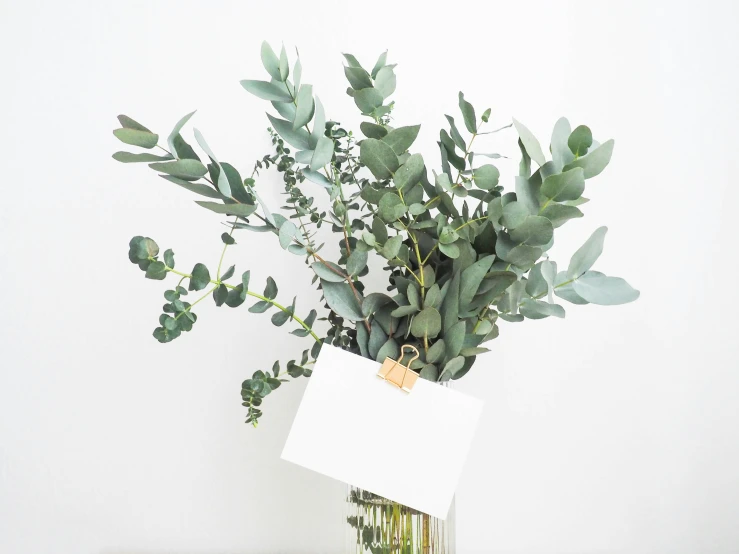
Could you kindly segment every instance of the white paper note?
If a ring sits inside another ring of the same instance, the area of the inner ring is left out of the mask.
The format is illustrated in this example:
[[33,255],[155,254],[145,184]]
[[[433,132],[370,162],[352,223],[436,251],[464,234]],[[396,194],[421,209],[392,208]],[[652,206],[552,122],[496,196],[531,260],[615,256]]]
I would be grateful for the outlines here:
[[406,393],[377,377],[379,363],[325,344],[321,351],[282,453],[283,459],[382,496],[438,518],[446,518],[483,406],[480,400],[420,378],[410,393]]

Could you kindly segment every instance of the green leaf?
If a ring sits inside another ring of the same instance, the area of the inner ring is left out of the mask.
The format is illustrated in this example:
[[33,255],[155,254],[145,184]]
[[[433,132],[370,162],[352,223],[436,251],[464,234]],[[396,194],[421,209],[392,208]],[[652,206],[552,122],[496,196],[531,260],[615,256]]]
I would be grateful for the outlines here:
[[321,283],[325,299],[329,307],[337,314],[341,317],[350,321],[360,321],[364,319],[360,306],[361,298],[358,300],[351,288],[347,283],[339,283],[322,280]]
[[401,217],[405,212],[406,207],[398,195],[394,193],[386,193],[382,197],[378,206],[378,211],[381,218],[387,222],[391,223]]
[[219,307],[224,304],[228,296],[228,289],[225,285],[221,284],[216,288],[214,289],[213,293],[213,297],[215,304]]
[[129,117],[125,115],[121,114],[117,118],[123,128],[138,130],[146,132],[151,132],[150,130],[141,124]]
[[226,173],[213,152],[208,145],[203,135],[198,129],[194,129],[194,135],[198,143],[219,169],[217,181],[217,187],[220,193],[226,197],[231,197],[232,194],[230,185]]
[[602,253],[605,236],[608,228],[604,226],[597,229],[577,251],[573,255],[570,261],[567,271],[567,279],[576,279],[592,267]]
[[420,129],[421,125],[415,125],[396,128],[385,135],[382,139],[382,141],[392,148],[395,154],[400,155],[407,151],[416,139]]
[[313,97],[312,85],[305,84],[301,86],[296,99],[297,103],[295,119],[292,126],[293,131],[307,124],[313,117],[315,109],[315,105]]
[[398,235],[392,237],[387,239],[383,247],[381,252],[384,257],[388,259],[393,259],[398,255],[400,248],[402,244],[402,237]]
[[521,244],[511,249],[505,260],[524,270],[532,267],[541,256],[543,252],[541,248],[523,244]]
[[[197,111],[193,111],[186,115],[181,118],[177,123],[169,135],[167,139],[168,145],[170,150],[173,154],[178,155],[178,150],[176,142],[177,137],[180,136],[180,131],[184,126]],[[185,139],[181,139],[183,143]]]
[[285,103],[292,102],[292,99],[287,90],[274,83],[260,80],[242,80],[240,83],[244,89],[259,98],[266,100]]
[[167,267],[171,269],[175,268],[174,254],[172,250],[168,249],[164,251],[163,257],[164,261]]
[[632,288],[624,279],[597,274],[591,274],[589,271],[572,283],[574,291],[582,298],[591,303],[599,305],[619,305],[635,301],[640,295],[639,291]]
[[315,107],[315,115],[313,128],[311,134],[311,141],[317,143],[318,143],[321,137],[325,137],[326,125],[325,112],[322,104],[317,95],[314,99]]
[[146,278],[156,280],[163,280],[166,276],[166,272],[167,274],[165,263],[161,261],[153,261],[147,266],[145,276]]
[[550,145],[550,149],[552,154],[552,158],[558,169],[562,168],[573,160],[574,156],[570,150],[568,144],[568,140],[571,133],[571,129],[570,124],[567,118],[561,117],[556,123],[553,131]]
[[188,290],[193,291],[203,290],[210,282],[210,275],[206,266],[201,263],[197,263],[192,270]]
[[491,112],[491,108],[489,108],[485,110],[481,117],[482,121],[486,123],[490,120],[489,119]]
[[280,72],[280,63],[275,53],[269,44],[265,41],[263,41],[261,47],[261,59],[264,67],[273,79],[280,81],[284,81]]
[[374,86],[371,78],[368,72],[359,66],[351,66],[344,66],[344,73],[352,88],[358,91],[362,89],[371,88]]
[[361,142],[360,151],[360,161],[367,166],[377,179],[386,179],[391,177],[393,173],[397,170],[400,164],[396,155],[390,147],[382,141],[375,139],[367,139]]
[[362,303],[362,311],[364,316],[368,317],[374,313],[380,308],[395,301],[392,298],[385,294],[381,293],[371,293],[365,297]]
[[503,208],[503,214],[501,222],[507,229],[512,230],[524,223],[529,216],[529,211],[525,205],[521,202],[513,201],[506,204]]
[[229,290],[225,303],[229,307],[234,308],[240,306],[245,300],[244,286],[240,284],[233,289]]
[[379,350],[375,359],[379,362],[383,362],[386,358],[390,358],[396,361],[400,355],[400,348],[397,342],[393,338],[389,338],[383,345]]
[[378,72],[386,65],[387,57],[387,50],[381,54],[378,58],[372,70],[371,75],[373,79],[376,78]]
[[248,311],[252,313],[262,313],[266,311],[272,307],[272,303],[265,301],[259,301],[249,307]]
[[465,362],[465,358],[461,356],[457,356],[448,361],[444,366],[442,373],[448,373],[452,377],[463,368]]
[[532,183],[531,179],[525,177],[517,176],[515,178],[515,188],[517,201],[525,205],[530,214],[534,215],[539,213],[540,206],[539,208],[538,192],[537,187]]
[[278,288],[272,276],[268,277],[266,282],[266,286],[263,292],[263,296],[269,299],[269,300],[273,300],[277,296],[278,292]]
[[219,214],[232,215],[236,216],[247,217],[256,211],[256,206],[248,204],[223,204],[215,202],[203,201],[195,201],[198,205]]
[[467,150],[467,146],[465,141],[459,132],[455,122],[454,118],[448,115],[444,115],[450,125],[450,131],[449,133],[453,141],[458,148],[463,152]]
[[424,337],[433,338],[437,336],[441,330],[442,326],[442,322],[440,314],[435,308],[430,307],[426,307],[414,317],[411,326],[411,332],[415,337],[420,338]]
[[450,258],[454,259],[458,258],[460,254],[460,250],[458,246],[454,243],[449,244],[445,244],[439,243],[439,249],[442,253]]
[[224,281],[232,277],[235,271],[235,265],[231,265],[226,271],[222,276],[221,274],[220,280]]
[[347,261],[346,267],[348,274],[353,276],[358,275],[364,270],[367,265],[368,253],[355,248],[352,252]]
[[243,289],[241,295],[242,299],[245,299],[248,291],[249,291],[250,271],[247,271],[242,274],[242,283]]
[[439,234],[439,240],[441,244],[447,245],[455,242],[459,239],[459,235],[453,227],[447,225],[444,226]]
[[388,134],[388,130],[384,126],[369,122],[361,122],[360,125],[360,129],[367,138],[380,139],[384,137]]
[[282,248],[285,249],[292,243],[298,231],[297,227],[292,221],[286,220],[281,224],[279,231],[279,241]]
[[468,131],[473,134],[477,132],[477,124],[475,112],[473,106],[468,102],[464,99],[464,95],[460,90],[459,95],[459,107],[462,113],[465,125]]
[[522,143],[529,157],[533,160],[540,166],[544,165],[546,161],[539,142],[529,129],[515,119],[512,120]]
[[118,151],[111,156],[117,161],[124,163],[152,162],[173,160],[172,156],[167,155],[163,156],[159,156],[147,153],[133,153],[122,151]]
[[439,375],[439,371],[436,365],[429,363],[423,367],[419,373],[419,376],[423,379],[433,382],[437,381]]
[[603,171],[610,161],[614,146],[614,142],[612,138],[601,145],[584,156],[576,159],[564,167],[565,171],[577,167],[583,168],[585,180],[598,175]]
[[375,80],[374,87],[381,95],[385,99],[392,95],[396,87],[396,75],[395,77],[393,66],[385,66],[378,71]]
[[317,139],[317,144],[310,162],[311,169],[315,171],[329,164],[333,158],[334,150],[334,141],[326,136],[322,136]]
[[495,258],[492,254],[481,258],[463,271],[461,275],[460,292],[460,297],[459,304],[462,311],[466,310],[481,284],[483,279],[489,270]]
[[425,165],[423,158],[421,154],[412,154],[398,169],[395,173],[393,179],[395,185],[398,190],[409,190],[414,186],[420,182],[423,176]]
[[121,128],[113,131],[113,134],[123,143],[149,149],[157,145],[158,139],[158,135],[151,132],[128,128]]
[[508,271],[492,271],[485,276],[478,290],[478,294],[487,293],[490,298],[494,299],[498,297],[508,289],[513,283],[517,281],[517,277],[515,273]]
[[173,142],[174,149],[173,152],[177,158],[182,159],[191,159],[195,160],[200,161],[200,157],[198,155],[188,143],[184,140],[182,136],[178,134],[174,139]]
[[540,211],[540,215],[550,220],[554,228],[559,227],[569,220],[571,219],[583,217],[583,213],[576,207],[563,204],[550,204]]
[[498,168],[491,164],[486,164],[473,170],[473,180],[478,187],[484,190],[489,190],[498,185],[500,174]]
[[559,202],[579,199],[584,191],[585,183],[584,174],[582,168],[574,168],[562,173],[547,176],[543,181],[541,187],[541,193],[550,199]]
[[371,115],[376,109],[382,105],[384,99],[380,92],[373,88],[366,88],[356,92],[354,95],[354,100],[356,105],[364,114]]
[[[584,299],[575,292],[570,281],[570,283],[556,285],[554,291],[555,295],[571,303],[578,305],[585,305],[589,303],[588,301]],[[555,279],[555,282],[563,283],[566,282],[566,272],[559,272]],[[591,271],[587,273],[602,275],[599,272]]]
[[581,125],[574,129],[568,139],[568,146],[571,152],[577,157],[585,155],[593,142],[592,132],[587,126]]
[[301,84],[302,72],[302,64],[300,60],[299,56],[298,56],[294,65],[293,71],[293,75],[294,87],[299,90]]
[[224,244],[231,245],[235,244],[235,239],[228,233],[224,232],[221,236],[222,241]]
[[553,234],[553,228],[552,224],[547,218],[539,216],[528,216],[525,221],[514,229],[510,231],[510,237],[515,243],[522,244],[526,244],[530,246],[542,246],[547,244],[552,240]]
[[287,142],[291,145],[301,150],[311,150],[313,147],[310,135],[304,128],[294,129],[292,127],[292,123],[275,117],[269,114],[267,114],[268,119],[277,133]]
[[288,312],[280,310],[272,315],[271,320],[272,324],[276,326],[281,326],[289,320],[292,315]]
[[445,344],[444,340],[440,339],[429,348],[426,358],[427,363],[435,363],[439,362],[443,359],[445,351]]
[[311,268],[321,280],[332,282],[344,282],[346,279],[344,272],[339,265],[326,261],[328,262],[315,262],[311,264]]
[[305,177],[312,182],[317,184],[325,188],[330,191],[333,187],[332,183],[322,174],[310,169],[303,169],[302,172]]
[[279,68],[280,78],[279,80],[283,82],[286,81],[289,74],[289,63],[284,45],[283,43],[281,51],[279,62]]
[[207,171],[206,167],[199,161],[191,159],[182,159],[178,160],[154,163],[149,164],[149,167],[157,171],[185,179],[197,179],[203,176]]

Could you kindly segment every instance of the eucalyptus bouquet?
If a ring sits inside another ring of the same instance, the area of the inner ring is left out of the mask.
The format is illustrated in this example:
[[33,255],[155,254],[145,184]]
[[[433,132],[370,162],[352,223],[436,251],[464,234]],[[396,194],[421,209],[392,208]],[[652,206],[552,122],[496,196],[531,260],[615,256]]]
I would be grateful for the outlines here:
[[[129,259],[151,280],[178,279],[164,294],[166,302],[153,336],[161,342],[173,341],[196,324],[195,306],[211,295],[216,306],[238,307],[251,297],[250,313],[272,312],[271,321],[276,326],[290,325],[292,333],[314,343],[295,359],[254,373],[243,382],[241,394],[249,423],[258,424],[263,399],[290,377],[308,376],[324,342],[378,361],[399,357],[402,344],[416,345],[421,357],[410,366],[426,380],[443,381],[462,378],[499,332],[499,324],[566,315],[559,299],[574,304],[614,305],[634,301],[640,294],[625,281],[590,269],[602,252],[606,228],[598,228],[573,255],[565,269],[548,257],[555,229],[583,215],[585,182],[601,173],[610,161],[614,141],[596,142],[587,126],[572,128],[565,117],[556,121],[547,155],[536,137],[518,120],[489,131],[490,108],[478,115],[472,104],[459,92],[460,127],[452,116],[445,115],[448,126],[439,131],[439,158],[434,171],[419,153],[410,152],[421,125],[394,126],[394,102],[388,100],[396,89],[395,67],[384,52],[369,71],[353,56],[345,53],[347,93],[367,120],[360,125],[361,137],[328,118],[311,84],[304,84],[300,59],[291,68],[284,47],[279,56],[264,42],[260,55],[270,80],[245,80],[240,83],[249,93],[269,102],[276,114],[267,114],[274,150],[257,161],[246,178],[231,164],[220,160],[197,129],[192,133],[202,152],[198,153],[180,134],[193,114],[182,117],[161,146],[158,135],[127,116],[118,116],[122,127],[113,132],[120,141],[155,153],[116,152],[112,157],[121,162],[145,162],[164,179],[204,198],[195,203],[221,216],[229,216],[228,231],[222,234],[223,250],[214,272],[201,262],[184,272],[176,268],[172,249],[163,252],[152,238],[137,236],[130,241]],[[278,286],[272,278],[256,290],[247,270],[237,277],[235,266],[223,267],[225,255],[241,230],[264,233],[285,251],[304,259],[326,304],[318,309],[299,310],[295,302],[278,302]],[[499,154],[472,151],[476,138],[514,127],[522,157],[512,190],[503,189],[496,166],[484,160],[502,158]],[[264,203],[256,178],[272,168],[282,176],[285,200],[279,210]],[[387,292],[369,292],[364,285],[370,254],[382,257],[388,281]],[[318,231],[323,227],[337,234],[339,259],[324,259]],[[322,190],[329,198],[322,209],[311,195]],[[322,334],[314,327],[317,321],[326,321]],[[190,293],[206,291],[192,301]]]

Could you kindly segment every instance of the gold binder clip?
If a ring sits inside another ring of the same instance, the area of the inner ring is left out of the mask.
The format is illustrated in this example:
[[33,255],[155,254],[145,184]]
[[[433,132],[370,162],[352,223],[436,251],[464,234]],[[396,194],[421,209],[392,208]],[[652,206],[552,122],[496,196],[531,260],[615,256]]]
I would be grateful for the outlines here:
[[[406,392],[410,392],[418,378],[418,374],[409,368],[412,362],[420,357],[417,349],[410,345],[403,345],[401,348],[401,355],[399,360],[394,360],[388,357],[384,360],[378,373],[379,377]],[[409,361],[406,367],[400,363],[403,358],[403,350],[407,348],[416,353]]]

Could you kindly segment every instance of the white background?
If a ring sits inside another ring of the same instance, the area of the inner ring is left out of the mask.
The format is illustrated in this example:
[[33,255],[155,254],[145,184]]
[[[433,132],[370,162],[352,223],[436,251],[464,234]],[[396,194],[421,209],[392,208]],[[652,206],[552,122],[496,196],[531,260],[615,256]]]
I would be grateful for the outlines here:
[[[609,225],[606,250],[595,269],[624,277],[643,292],[637,303],[613,308],[569,306],[567,319],[502,325],[500,338],[458,387],[486,399],[487,409],[457,496],[459,553],[504,553],[726,553],[739,551],[739,464],[737,350],[736,182],[738,10],[734,2],[447,3],[373,2],[3,2],[0,10],[2,199],[0,203],[0,333],[0,550],[3,554],[340,552],[343,542],[342,485],[277,459],[305,383],[291,383],[266,400],[264,421],[256,431],[243,423],[239,384],[254,371],[297,356],[308,343],[270,325],[266,317],[203,303],[194,332],[164,346],[151,337],[166,285],[146,279],[126,258],[129,237],[142,233],[173,249],[183,270],[200,260],[214,267],[220,251],[220,219],[193,204],[192,195],[157,178],[147,167],[114,163],[116,115],[124,112],[165,136],[180,116],[199,107],[195,121],[219,156],[246,171],[267,151],[265,103],[245,93],[237,81],[264,78],[258,51],[262,40],[300,47],[305,82],[312,82],[331,116],[356,129],[360,118],[345,90],[340,51],[352,52],[369,66],[386,47],[397,66],[396,125],[424,123],[417,145],[432,165],[444,113],[457,114],[457,92],[462,89],[479,110],[492,106],[494,122],[524,121],[545,143],[558,116],[589,125],[599,140],[617,139],[612,165],[587,188],[586,217],[561,228],[553,254],[561,265],[598,225]],[[228,261],[251,271],[254,284],[274,276],[287,303],[297,293],[301,313],[318,303],[308,269],[266,235],[240,234]],[[258,183],[273,206],[281,202],[279,179],[266,175]],[[512,132],[479,146],[516,155]],[[500,163],[508,184],[513,167]]]

